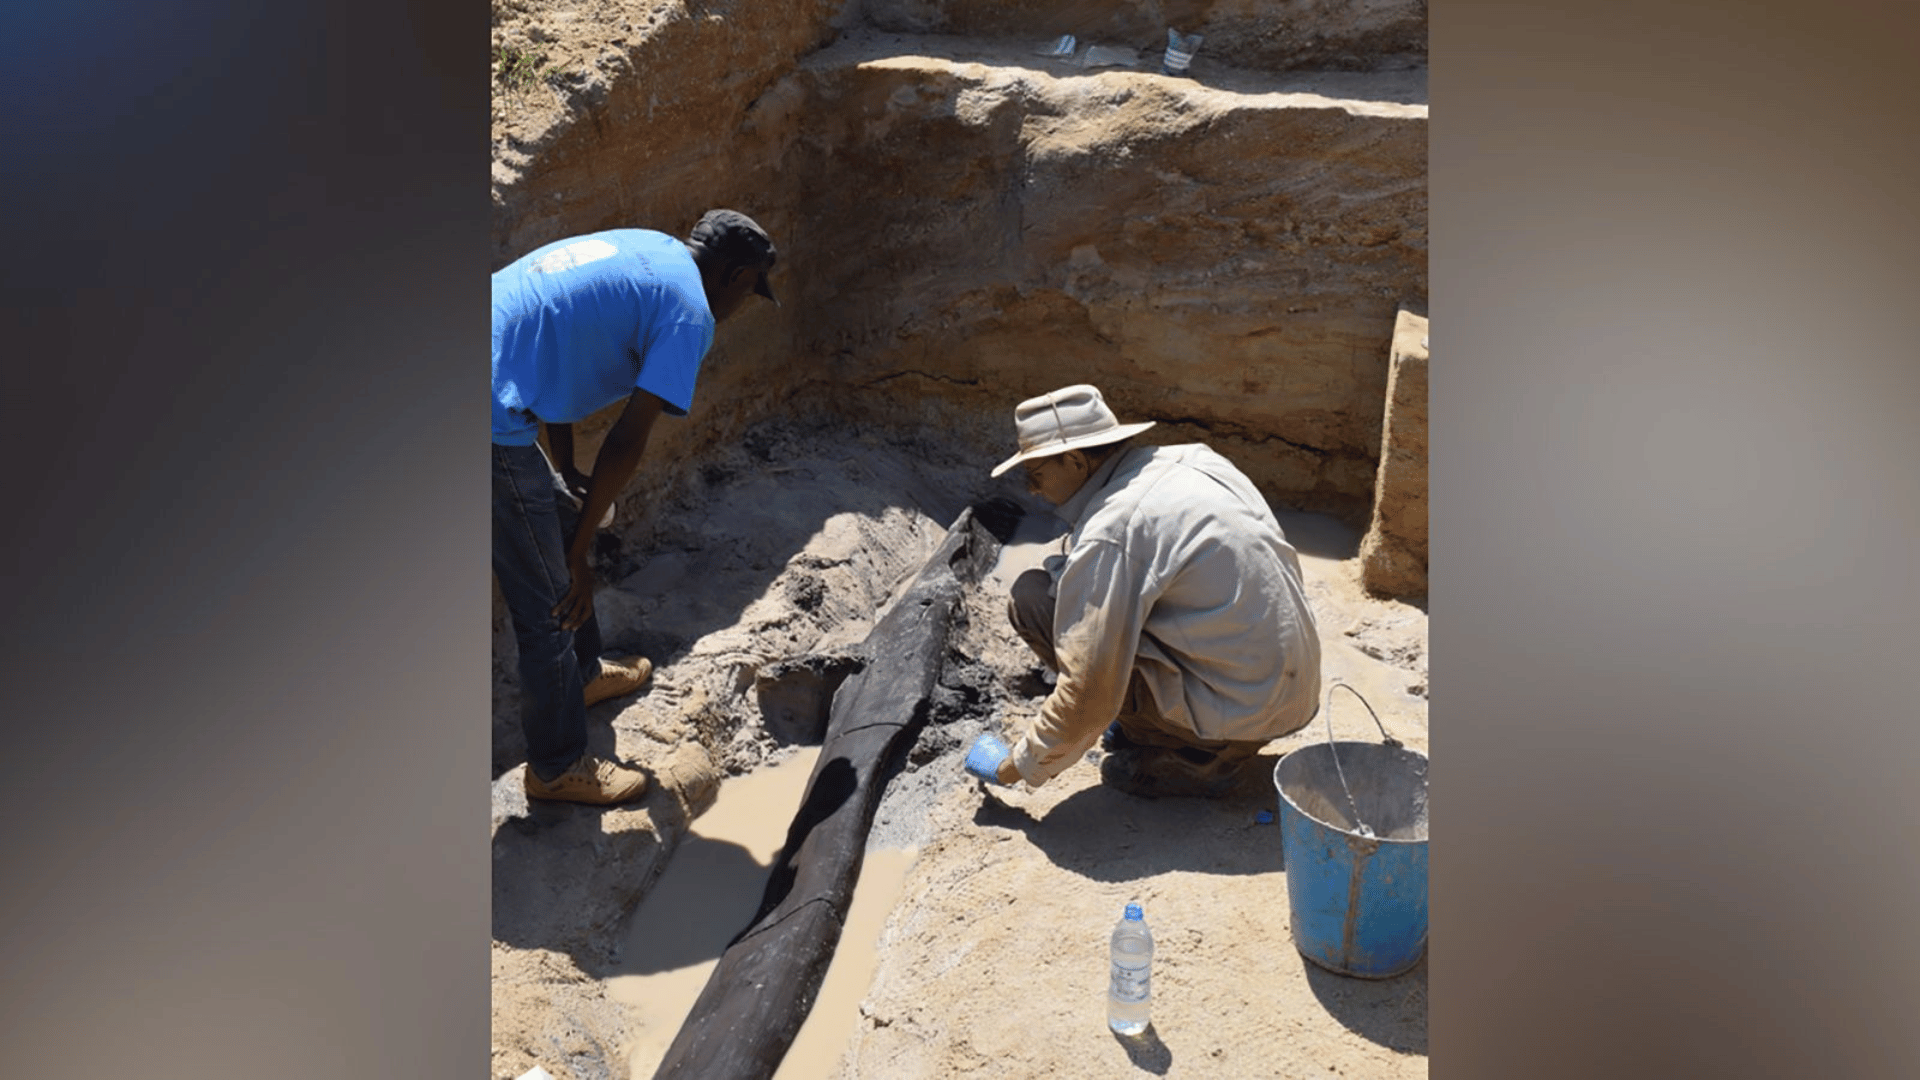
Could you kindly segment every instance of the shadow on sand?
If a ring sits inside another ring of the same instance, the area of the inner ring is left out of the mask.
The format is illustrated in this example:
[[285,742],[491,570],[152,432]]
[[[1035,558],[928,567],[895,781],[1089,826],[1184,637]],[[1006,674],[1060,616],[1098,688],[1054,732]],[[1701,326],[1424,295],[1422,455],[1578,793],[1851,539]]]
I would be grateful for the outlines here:
[[1113,1037],[1125,1050],[1134,1066],[1143,1071],[1162,1076],[1169,1072],[1173,1061],[1171,1052],[1150,1022],[1147,1029],[1138,1036],[1129,1037],[1114,1033]]
[[[624,515],[596,538],[594,563],[602,585],[595,598],[605,654],[649,656],[658,671],[678,663],[704,636],[737,623],[748,606],[761,599],[832,517],[847,515],[877,522],[904,511],[922,513],[945,529],[966,506],[996,496],[1019,497],[1019,481],[1009,477],[991,481],[981,465],[977,483],[956,484],[943,462],[951,455],[924,437],[908,434],[890,438],[874,449],[853,451],[828,422],[806,423],[773,419],[749,427],[736,446],[720,448],[678,481],[661,506],[646,516]],[[497,778],[525,759],[525,742],[520,730],[518,679],[505,662],[513,632],[503,605],[496,599],[493,653],[505,677],[492,708],[492,775]],[[629,695],[589,709],[589,729],[604,731],[610,747],[612,721],[637,699]],[[820,584],[803,564],[787,584],[801,595]]]
[[1307,960],[1295,950],[1295,960],[1303,966],[1309,987],[1328,1013],[1348,1029],[1370,1041],[1397,1052],[1424,1055],[1428,1053],[1427,1024],[1428,963],[1425,955],[1405,974],[1382,980],[1363,979],[1335,974]]
[[[1278,756],[1263,753],[1248,761],[1228,795],[1219,799],[1173,797],[1144,799],[1097,784],[1070,795],[1037,817],[1024,807],[1012,805],[989,787],[973,818],[977,827],[1019,830],[1058,867],[1101,882],[1123,882],[1178,871],[1231,875],[1268,873],[1282,869],[1278,830],[1274,825],[1254,823],[1259,810],[1273,811],[1272,769]],[[1244,833],[1246,843],[1196,844],[1192,839],[1200,834]]]

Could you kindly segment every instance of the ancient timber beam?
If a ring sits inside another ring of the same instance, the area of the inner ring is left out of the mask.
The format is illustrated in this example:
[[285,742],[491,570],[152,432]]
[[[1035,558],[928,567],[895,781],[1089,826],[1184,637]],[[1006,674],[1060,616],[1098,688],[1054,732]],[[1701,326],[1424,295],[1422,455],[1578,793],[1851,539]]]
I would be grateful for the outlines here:
[[896,773],[925,723],[946,652],[947,636],[965,588],[992,567],[1023,511],[1014,503],[998,498],[963,511],[926,565],[875,625],[860,650],[868,663],[842,683],[832,700],[821,751],[784,846],[774,862],[758,913],[726,949],[657,1071],[655,1080],[764,1080],[774,1074],[810,1010],[837,946],[863,859],[866,838],[887,780]]

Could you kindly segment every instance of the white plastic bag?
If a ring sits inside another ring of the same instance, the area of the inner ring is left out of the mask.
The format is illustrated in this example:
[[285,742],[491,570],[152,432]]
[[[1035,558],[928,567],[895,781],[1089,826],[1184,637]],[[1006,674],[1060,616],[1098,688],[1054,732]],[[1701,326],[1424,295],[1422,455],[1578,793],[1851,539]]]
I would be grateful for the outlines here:
[[1089,47],[1080,60],[1080,67],[1089,68],[1108,66],[1131,67],[1139,66],[1139,50],[1121,47],[1095,45]]

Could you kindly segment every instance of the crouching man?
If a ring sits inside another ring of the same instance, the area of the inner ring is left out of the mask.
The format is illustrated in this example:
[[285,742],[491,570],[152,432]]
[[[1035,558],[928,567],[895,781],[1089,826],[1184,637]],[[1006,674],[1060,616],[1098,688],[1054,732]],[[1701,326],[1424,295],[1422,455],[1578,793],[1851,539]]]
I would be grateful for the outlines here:
[[1233,785],[1238,769],[1269,741],[1303,727],[1317,712],[1321,653],[1316,624],[1305,596],[1298,558],[1263,498],[1245,475],[1205,445],[1132,446],[1129,441],[1153,422],[1121,424],[1093,385],[1075,385],[1020,403],[1014,413],[1019,452],[993,470],[994,477],[1023,465],[1031,491],[1056,506],[1056,514],[1072,525],[1064,553],[1021,575],[1013,584],[1009,615],[1015,629],[1058,679],[1030,728],[1009,747],[987,734],[969,752],[967,769],[985,780],[1038,786],[1074,764],[1100,739],[1107,750],[1100,767],[1103,783],[1137,795],[1221,796]]

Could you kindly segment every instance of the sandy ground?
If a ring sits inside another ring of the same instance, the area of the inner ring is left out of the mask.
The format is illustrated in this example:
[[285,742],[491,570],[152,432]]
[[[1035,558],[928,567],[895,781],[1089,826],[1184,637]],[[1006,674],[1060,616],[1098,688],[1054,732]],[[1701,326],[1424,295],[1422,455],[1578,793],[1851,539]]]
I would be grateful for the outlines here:
[[[904,791],[888,809],[923,823],[911,838],[923,844],[881,937],[878,966],[838,1077],[1119,1076],[1140,1069],[1157,1075],[1195,1077],[1426,1076],[1426,961],[1399,978],[1377,982],[1336,977],[1306,962],[1292,946],[1277,824],[1258,824],[1259,811],[1277,809],[1271,768],[1287,750],[1326,738],[1325,715],[1302,732],[1274,742],[1226,800],[1141,800],[1100,786],[1096,754],[1038,790],[986,788],[952,774],[958,763],[942,758],[933,769],[946,782],[928,807]],[[1393,735],[1426,753],[1425,613],[1412,605],[1372,601],[1355,586],[1357,534],[1324,516],[1281,514],[1283,525],[1299,548],[1326,650],[1324,674],[1358,688]],[[1141,902],[1156,936],[1154,1025],[1144,1040],[1123,1040],[1105,1028],[1106,937],[1128,901]],[[972,599],[976,615],[962,646],[1009,675],[1030,665],[1030,656],[1005,625],[998,587],[1050,548],[1041,543],[1010,546],[990,585]],[[1341,692],[1330,714],[1339,739],[1378,739],[1366,710]],[[1011,733],[1038,707],[1037,697],[1014,700],[991,723]]]
[[[1276,808],[1271,766],[1288,749],[1327,737],[1323,719],[1272,745],[1227,800],[1142,800],[1103,789],[1091,760],[1038,789],[985,789],[959,769],[964,747],[979,730],[1016,731],[1045,693],[1036,663],[1005,622],[1004,583],[1055,547],[1063,525],[1023,493],[1030,514],[987,582],[969,594],[944,681],[955,687],[888,788],[870,835],[869,850],[917,852],[879,936],[873,974],[834,1076],[860,1078],[1155,1075],[1209,1077],[1426,1075],[1426,964],[1384,983],[1338,978],[1308,964],[1291,945],[1277,824],[1257,824],[1257,812]],[[649,766],[669,785],[677,754],[701,752],[734,777],[796,753],[760,723],[752,676],[770,663],[856,647],[891,593],[917,571],[967,501],[1016,490],[984,475],[992,460],[929,440],[852,439],[829,428],[770,421],[702,471],[699,481],[603,552],[600,607],[608,641],[653,654],[661,668],[648,692],[594,709],[593,742]],[[496,784],[495,1076],[514,1077],[536,1062],[558,1077],[622,1076],[637,1026],[605,986],[646,959],[615,956],[627,934],[620,917],[642,903],[688,825],[670,800],[629,811],[563,811],[547,817],[512,798],[520,770],[509,766]],[[1426,752],[1426,614],[1417,605],[1369,599],[1356,584],[1357,531],[1321,515],[1280,513],[1299,552],[1323,638],[1325,675],[1358,687],[1395,736]],[[1126,901],[1141,901],[1156,935],[1154,1026],[1145,1042],[1122,1042],[1104,1028],[1105,939]],[[580,904],[579,925],[552,929],[507,919],[531,890],[541,906]],[[1330,715],[1340,739],[1379,738],[1363,708],[1341,693]],[[496,761],[506,767],[515,754],[511,708],[496,706]],[[511,638],[495,638],[499,700],[513,702]],[[554,849],[577,828],[595,853],[591,867]],[[613,875],[610,858],[639,868]],[[790,814],[768,821],[778,835]]]
[[[967,619],[953,636],[943,695],[902,772],[891,778],[869,836],[871,883],[884,876],[889,903],[871,927],[876,946],[836,1055],[808,1049],[808,1076],[873,1078],[1186,1076],[1196,1078],[1426,1075],[1426,964],[1384,983],[1341,979],[1309,965],[1291,945],[1278,827],[1255,819],[1275,806],[1271,766],[1285,751],[1326,736],[1322,722],[1271,746],[1229,799],[1144,801],[1102,789],[1094,760],[1072,768],[1042,789],[984,789],[959,768],[965,746],[983,729],[1015,733],[1046,692],[1037,664],[1005,623],[1004,585],[1056,539],[1061,526],[1011,478],[986,477],[1009,447],[960,447],[956,432],[859,432],[830,420],[766,422],[691,467],[648,461],[687,475],[658,506],[621,505],[621,521],[599,546],[597,604],[609,652],[642,652],[657,663],[649,688],[589,710],[589,746],[649,768],[656,786],[641,804],[609,810],[529,805],[522,795],[514,647],[496,599],[493,659],[493,1078],[512,1080],[537,1064],[561,1080],[615,1080],[672,1036],[661,1019],[621,993],[628,981],[715,959],[730,931],[662,939],[642,933],[664,873],[708,859],[726,873],[737,921],[751,911],[792,808],[769,811],[763,836],[718,837],[717,786],[737,792],[807,753],[763,720],[755,684],[785,664],[855,651],[889,598],[917,571],[968,502],[1003,494],[1029,505],[1030,516],[990,581],[967,596]],[[671,26],[687,33],[724,14],[674,0],[493,0],[492,159],[496,215],[512,219],[526,171],[568,126],[588,117]],[[1357,586],[1359,531],[1320,515],[1280,514],[1301,556],[1323,640],[1325,676],[1357,686],[1399,739],[1427,750],[1427,616],[1422,606],[1370,599]],[[1191,94],[1308,94],[1425,115],[1425,65],[1360,73],[1241,71],[1217,60],[1229,39],[1220,36],[1197,60]],[[1125,902],[1141,901],[1158,940],[1153,1028],[1142,1042],[1120,1041],[1104,1027],[1106,939]],[[1032,56],[1042,37],[1023,30],[982,40],[913,39],[897,46],[857,33],[841,48],[934,55],[1071,76],[1074,88],[1123,90],[1145,74],[1068,72]],[[1149,145],[1162,129],[1133,108],[1079,113],[1075,131],[1132,125]],[[1364,711],[1342,694],[1331,717],[1341,739],[1377,738]],[[1300,211],[1326,231],[1347,220],[1331,208]],[[734,128],[729,113],[687,126]],[[541,206],[568,193],[536,185]],[[914,310],[906,325],[944,315]],[[714,109],[745,107],[718,94]]]

